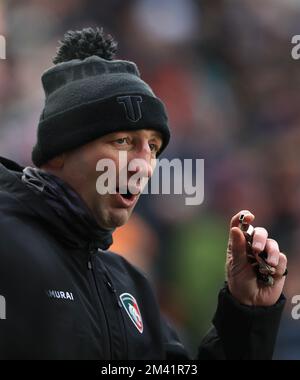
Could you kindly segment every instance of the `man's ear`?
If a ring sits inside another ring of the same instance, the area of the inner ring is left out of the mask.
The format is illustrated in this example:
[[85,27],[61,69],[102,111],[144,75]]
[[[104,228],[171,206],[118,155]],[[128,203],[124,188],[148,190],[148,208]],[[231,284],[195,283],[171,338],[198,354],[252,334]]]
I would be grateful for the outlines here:
[[54,170],[62,169],[64,165],[65,161],[65,154],[60,154],[62,155],[57,156],[54,158],[48,161],[44,166],[44,168],[46,168]]

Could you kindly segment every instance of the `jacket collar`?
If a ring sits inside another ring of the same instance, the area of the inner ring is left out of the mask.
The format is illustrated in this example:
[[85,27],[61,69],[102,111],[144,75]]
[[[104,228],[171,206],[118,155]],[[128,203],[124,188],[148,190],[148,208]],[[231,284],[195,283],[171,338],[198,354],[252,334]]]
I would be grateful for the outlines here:
[[[23,207],[23,212],[36,218],[42,223],[47,225],[49,230],[63,243],[74,248],[82,248],[86,249],[97,248],[104,250],[108,249],[112,242],[112,234],[113,230],[105,230],[98,226],[94,218],[77,193],[59,178],[44,172],[40,173],[39,169],[26,168],[24,173],[24,168],[14,162],[0,157],[0,189],[7,192],[21,203]],[[32,186],[32,181],[38,186]]]

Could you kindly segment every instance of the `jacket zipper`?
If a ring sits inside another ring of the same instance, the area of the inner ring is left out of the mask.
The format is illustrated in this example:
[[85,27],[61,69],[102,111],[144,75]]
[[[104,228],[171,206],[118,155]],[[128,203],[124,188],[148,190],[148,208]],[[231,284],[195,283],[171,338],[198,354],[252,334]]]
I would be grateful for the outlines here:
[[90,256],[88,262],[88,269],[91,271],[95,287],[98,298],[100,301],[102,308],[103,313],[105,318],[107,331],[108,332],[109,344],[110,359],[114,359],[112,357],[112,344],[111,333],[108,319],[103,302],[97,283],[96,277],[94,271],[92,261],[92,255],[96,252],[95,250],[91,250],[90,252]]
[[123,336],[125,344],[126,349],[125,354],[125,358],[129,359],[128,358],[128,341],[127,337],[126,330],[125,322],[123,314],[121,310],[123,307],[121,302],[117,294],[116,290],[110,277],[107,269],[105,267],[105,273],[106,281],[105,281],[107,286],[116,299],[117,305],[120,310],[119,311],[119,315],[120,313],[123,327]]
[[105,277],[106,277],[105,281],[104,281],[110,292],[112,293],[116,300],[117,306],[120,308],[122,308],[122,304],[117,295],[116,290],[113,285],[111,280],[106,272],[105,273]]

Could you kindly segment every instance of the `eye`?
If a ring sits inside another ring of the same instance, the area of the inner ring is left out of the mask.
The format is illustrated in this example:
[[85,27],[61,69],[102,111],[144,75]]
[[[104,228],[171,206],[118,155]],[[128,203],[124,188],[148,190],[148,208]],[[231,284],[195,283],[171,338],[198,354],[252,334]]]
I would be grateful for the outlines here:
[[154,143],[150,143],[149,145],[151,152],[158,154],[156,153],[158,153],[160,149],[159,145]]
[[115,140],[114,142],[118,144],[119,145],[124,145],[129,143],[129,138],[127,137],[123,137],[125,138],[120,138]]

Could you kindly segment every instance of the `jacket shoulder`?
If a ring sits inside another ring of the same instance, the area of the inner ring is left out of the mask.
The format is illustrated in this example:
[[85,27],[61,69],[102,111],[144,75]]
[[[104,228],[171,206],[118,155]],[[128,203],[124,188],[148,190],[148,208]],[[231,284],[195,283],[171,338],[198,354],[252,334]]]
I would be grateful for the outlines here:
[[[1,216],[7,214],[11,214],[9,215],[16,214],[21,214],[24,209],[24,206],[21,201],[16,198],[13,194],[8,192],[9,191],[4,191],[0,189],[0,212]],[[2,220],[2,218],[0,218],[0,223]]]

